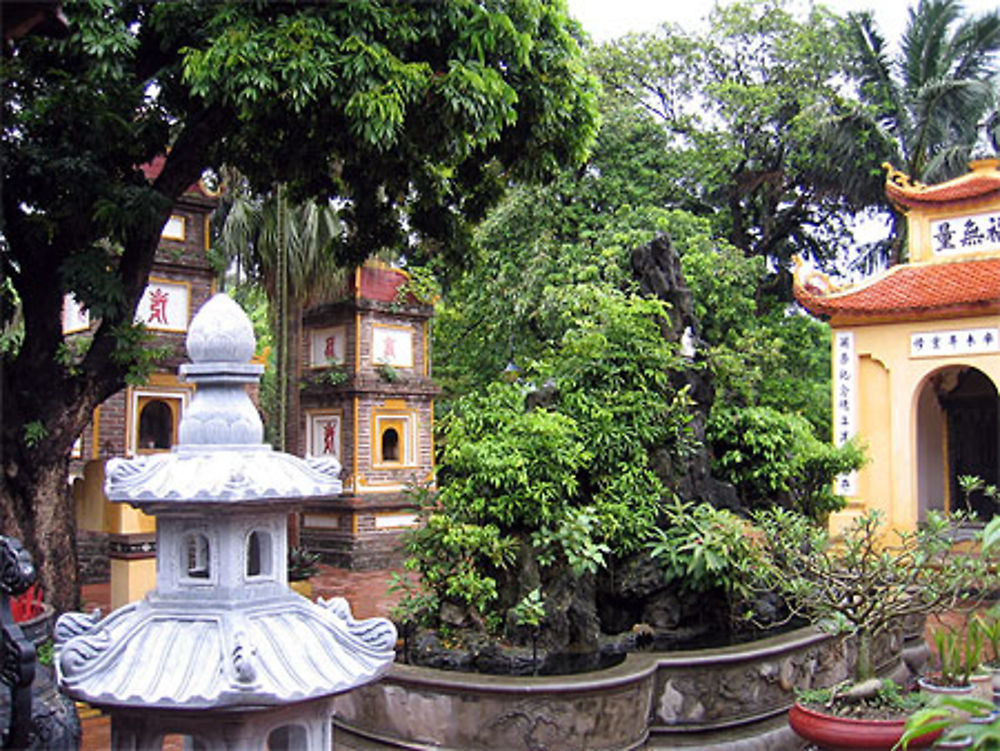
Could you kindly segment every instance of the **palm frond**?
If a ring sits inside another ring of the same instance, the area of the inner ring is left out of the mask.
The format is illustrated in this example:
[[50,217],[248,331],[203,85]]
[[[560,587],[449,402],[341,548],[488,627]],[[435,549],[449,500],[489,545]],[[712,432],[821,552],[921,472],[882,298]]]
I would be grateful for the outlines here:
[[901,46],[902,58],[902,75],[905,88],[908,92],[913,92],[933,80],[947,75],[949,28],[960,17],[961,5],[957,0],[921,0],[916,9],[910,7],[908,24],[904,33]]
[[924,171],[927,182],[940,182],[965,173],[968,169],[969,160],[973,149],[973,144],[965,143],[963,144],[954,144],[940,149],[932,154]]
[[856,54],[855,74],[860,82],[862,100],[875,110],[879,118],[896,123],[905,131],[907,123],[906,109],[902,106],[904,98],[900,89],[892,74],[892,62],[886,51],[886,43],[875,23],[871,12],[848,13],[847,20],[848,38]]
[[987,78],[995,72],[997,56],[1000,51],[1000,12],[994,11],[986,15],[963,23],[957,31],[951,43],[954,57],[951,68],[951,75],[956,78]]

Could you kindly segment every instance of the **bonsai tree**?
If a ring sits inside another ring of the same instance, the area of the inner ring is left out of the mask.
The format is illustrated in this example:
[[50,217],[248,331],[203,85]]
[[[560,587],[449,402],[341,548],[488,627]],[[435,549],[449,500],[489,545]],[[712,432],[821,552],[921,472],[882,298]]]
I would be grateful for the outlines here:
[[871,511],[858,518],[839,538],[831,538],[826,530],[815,527],[804,517],[779,509],[770,509],[755,516],[761,537],[762,555],[753,567],[748,567],[757,587],[764,586],[783,595],[793,615],[802,615],[824,627],[856,638],[857,658],[854,671],[855,699],[876,695],[882,682],[876,681],[872,650],[874,640],[904,617],[954,609],[969,601],[970,594],[981,589],[988,573],[987,556],[996,545],[997,525],[991,522],[980,537],[983,555],[955,550],[953,530],[965,517],[931,512],[917,530],[910,532],[886,531],[879,511]]

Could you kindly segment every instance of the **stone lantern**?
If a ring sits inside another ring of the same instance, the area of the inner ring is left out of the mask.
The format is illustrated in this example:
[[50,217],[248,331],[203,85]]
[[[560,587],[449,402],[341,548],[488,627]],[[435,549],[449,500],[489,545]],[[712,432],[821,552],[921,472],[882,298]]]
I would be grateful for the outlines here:
[[186,344],[192,363],[180,367],[181,377],[196,384],[196,394],[180,425],[179,443],[170,452],[111,462],[105,487],[109,500],[129,503],[157,517],[156,587],[145,599],[118,609],[102,620],[79,613],[62,615],[56,627],[58,681],[63,692],[111,714],[112,747],[137,751],[160,749],[166,734],[187,736],[193,749],[331,749],[332,696],[377,678],[392,663],[396,631],[387,619],[354,620],[345,599],[313,603],[287,588],[287,515],[304,502],[341,493],[340,464],[333,458],[306,460],[275,451],[263,443],[262,424],[244,386],[258,381],[262,366],[249,363],[255,344],[250,321],[236,303],[221,293],[206,303],[191,324]]

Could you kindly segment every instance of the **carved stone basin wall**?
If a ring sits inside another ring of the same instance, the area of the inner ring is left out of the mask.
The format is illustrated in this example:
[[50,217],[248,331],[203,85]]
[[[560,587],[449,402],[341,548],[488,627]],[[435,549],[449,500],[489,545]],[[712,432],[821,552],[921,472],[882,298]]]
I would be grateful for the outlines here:
[[[844,642],[808,628],[745,644],[708,650],[630,654],[623,663],[609,669],[567,676],[528,678],[459,673],[397,664],[379,681],[337,697],[334,706],[337,749],[374,748],[441,749],[455,751],[533,751],[540,749],[620,751],[641,748],[761,749],[800,748],[802,743],[785,727],[784,714],[793,701],[795,689],[830,685],[845,678],[853,655]],[[883,673],[900,670],[901,638],[895,634],[875,646]]]

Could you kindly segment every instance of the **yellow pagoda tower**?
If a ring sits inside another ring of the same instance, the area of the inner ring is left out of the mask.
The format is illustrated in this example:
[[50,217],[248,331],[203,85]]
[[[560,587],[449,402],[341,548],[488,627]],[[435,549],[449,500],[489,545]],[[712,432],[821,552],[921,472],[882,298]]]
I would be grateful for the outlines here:
[[930,509],[968,509],[985,521],[998,509],[979,492],[965,498],[956,478],[971,474],[1000,486],[1000,428],[997,385],[1000,379],[1000,161],[993,159],[974,162],[969,173],[937,185],[922,185],[890,167],[886,182],[886,196],[907,218],[909,261],[860,284],[837,289],[825,275],[799,267],[795,279],[795,297],[810,313],[828,320],[833,332],[832,368],[834,439],[838,445],[854,437],[866,448],[869,461],[859,472],[838,478],[836,488],[848,504],[830,519],[834,533],[869,508],[881,509],[892,528],[912,529]]

